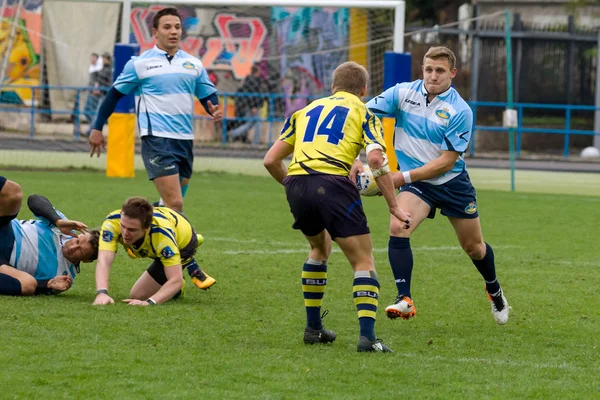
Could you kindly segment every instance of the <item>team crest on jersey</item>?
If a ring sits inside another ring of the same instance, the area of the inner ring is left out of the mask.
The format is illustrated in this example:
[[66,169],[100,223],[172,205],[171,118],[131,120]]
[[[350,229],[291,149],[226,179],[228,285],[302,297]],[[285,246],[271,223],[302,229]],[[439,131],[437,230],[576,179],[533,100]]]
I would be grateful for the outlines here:
[[161,254],[163,258],[169,258],[175,255],[175,254],[172,249],[168,246],[162,250]]
[[184,68],[189,69],[194,69],[196,68],[194,64],[193,63],[189,61],[185,61],[182,65]]
[[466,206],[465,211],[468,214],[474,214],[477,210],[477,206],[475,202],[471,202]]
[[112,242],[114,236],[112,232],[107,230],[103,230],[105,231],[102,231],[102,240],[105,242]]
[[450,117],[449,111],[447,108],[443,108],[438,110],[437,109],[436,114],[437,116],[443,119],[449,119]]

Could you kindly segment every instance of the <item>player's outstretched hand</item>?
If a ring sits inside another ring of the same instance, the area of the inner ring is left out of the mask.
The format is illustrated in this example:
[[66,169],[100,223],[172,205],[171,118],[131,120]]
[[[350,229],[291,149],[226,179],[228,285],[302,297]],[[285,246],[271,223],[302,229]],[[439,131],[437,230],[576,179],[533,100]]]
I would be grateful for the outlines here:
[[362,162],[358,159],[356,159],[353,164],[349,173],[349,178],[356,186],[357,184],[357,175],[364,172],[364,168]]
[[56,221],[56,225],[63,234],[72,236],[77,237],[77,233],[72,231],[87,232],[89,227],[83,223],[78,221],[72,220],[68,220],[60,219]]
[[209,112],[212,116],[212,120],[215,122],[221,121],[223,116],[222,110],[218,104],[217,105],[213,105],[211,101],[207,102]]
[[411,225],[412,222],[410,214],[402,210],[401,208],[397,207],[392,207],[394,208],[390,208],[390,213],[393,215],[401,221],[405,223],[404,227],[402,228],[406,229],[409,229]]
[[106,145],[104,136],[100,130],[92,129],[89,138],[90,147],[91,147],[90,157],[93,157],[94,153],[97,153],[97,157],[99,157],[102,151]]
[[144,301],[136,299],[126,299],[121,301],[127,303],[131,306],[147,306],[150,304],[146,301]]
[[67,290],[71,287],[72,283],[72,278],[68,276],[57,276],[57,277],[50,279],[47,284],[48,288],[52,289],[58,292],[62,292]]
[[114,300],[109,296],[107,294],[101,293],[97,295],[93,303],[93,305],[103,305],[114,304]]

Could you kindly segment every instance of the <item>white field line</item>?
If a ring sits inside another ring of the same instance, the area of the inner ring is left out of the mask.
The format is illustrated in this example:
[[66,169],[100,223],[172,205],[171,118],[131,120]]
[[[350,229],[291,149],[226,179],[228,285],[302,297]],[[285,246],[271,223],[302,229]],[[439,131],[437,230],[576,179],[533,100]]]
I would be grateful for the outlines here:
[[[278,249],[257,249],[227,250],[223,252],[226,254],[234,255],[237,254],[288,254],[305,253],[309,251],[309,247],[297,248],[298,243],[286,242],[268,242],[267,245],[275,245],[288,247],[290,248]],[[414,247],[412,251],[448,251],[452,250],[463,251],[459,246],[421,246],[419,247]],[[205,241],[218,241],[236,243],[261,244],[265,242],[254,239],[249,239],[245,240],[241,239],[232,239],[220,237],[208,237]],[[509,248],[517,248],[522,246],[507,245],[509,246],[494,246],[494,248],[502,249]],[[372,252],[387,252],[389,248],[385,247],[386,248],[374,248]],[[332,251],[336,253],[342,252],[339,248],[334,248]]]
[[534,369],[542,368],[547,369],[574,370],[580,370],[584,368],[563,362],[561,363],[540,363],[521,361],[516,361],[497,359],[480,358],[470,357],[455,357],[429,356],[412,353],[402,353],[402,357],[407,357],[423,359],[429,361],[439,361],[455,363],[457,362],[461,363],[476,364],[493,365],[513,367],[522,367]]

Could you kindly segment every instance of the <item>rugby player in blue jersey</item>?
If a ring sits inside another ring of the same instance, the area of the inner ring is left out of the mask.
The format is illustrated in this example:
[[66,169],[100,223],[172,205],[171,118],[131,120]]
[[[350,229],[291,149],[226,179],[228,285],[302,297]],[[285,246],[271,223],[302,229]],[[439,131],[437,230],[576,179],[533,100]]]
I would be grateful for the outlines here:
[[[180,212],[183,212],[183,199],[186,194],[193,167],[193,130],[194,96],[197,97],[215,122],[222,119],[222,111],[218,103],[217,90],[210,80],[207,72],[199,59],[179,49],[179,45],[182,35],[182,20],[176,8],[164,8],[154,15],[152,32],[156,40],[156,45],[139,56],[130,59],[101,104],[90,135],[91,157],[95,152],[99,156],[105,145],[102,129],[105,123],[114,110],[119,99],[134,91],[137,122],[140,133],[142,157],[148,174],[149,179],[153,181],[161,199],[158,205],[167,207]],[[201,289],[206,289],[216,282],[213,278],[200,273],[196,270],[188,270],[194,284]]]
[[[498,325],[507,323],[509,316],[509,306],[496,276],[494,253],[491,246],[483,240],[476,199],[476,193],[470,181],[462,155],[467,150],[473,129],[473,115],[469,106],[451,85],[456,73],[454,52],[445,47],[431,47],[423,58],[423,79],[396,85],[369,101],[366,106],[378,116],[395,116],[394,146],[401,173],[394,174],[394,186],[401,189],[397,198],[398,206],[410,214],[413,222],[408,230],[404,229],[404,223],[392,216],[390,222],[390,235],[388,254],[398,292],[395,302],[386,308],[387,317],[408,319],[415,316],[416,310],[412,300],[410,287],[413,264],[413,256],[410,245],[410,234],[427,218],[434,218],[437,209],[450,220],[462,248],[470,258],[484,280],[493,315]],[[361,167],[357,160],[350,176],[355,176]]]
[[[81,222],[69,220],[52,206],[47,198],[37,195],[29,196],[27,203],[29,208],[37,218],[29,220],[16,220],[22,201],[22,191],[18,184],[0,175],[0,295],[29,296],[37,294],[52,294],[61,292],[70,288],[73,280],[79,272],[80,262],[91,262],[98,257],[99,231],[94,230],[87,232],[87,226]],[[84,232],[78,235],[75,231]]]
[[[332,239],[339,245],[354,270],[353,297],[357,310],[360,332],[357,348],[358,352],[392,352],[376,337],[374,328],[378,304],[379,284],[374,265],[370,232],[358,190],[347,177],[353,162],[364,146],[366,150],[368,163],[388,205],[390,213],[408,229],[410,225],[410,218],[395,201],[395,193],[385,150],[381,121],[367,109],[360,99],[366,92],[368,74],[365,68],[354,62],[346,62],[337,67],[333,74],[332,95],[314,101],[306,107],[294,113],[285,123],[279,139],[265,155],[264,165],[273,177],[285,187],[288,202],[295,220],[292,227],[303,232],[311,248],[302,272],[302,284],[307,320],[303,341],[308,344],[333,342],[336,338],[336,332],[323,328],[321,310],[327,279],[327,263],[332,247]],[[284,167],[283,160],[291,154],[292,159],[288,169]]]

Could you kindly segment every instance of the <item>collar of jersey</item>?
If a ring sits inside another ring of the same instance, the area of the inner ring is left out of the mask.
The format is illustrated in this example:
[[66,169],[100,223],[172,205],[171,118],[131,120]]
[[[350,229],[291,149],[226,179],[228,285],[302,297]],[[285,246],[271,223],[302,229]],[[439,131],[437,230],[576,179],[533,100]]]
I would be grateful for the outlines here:
[[[168,52],[157,47],[157,45],[154,45],[154,51],[155,51],[162,55],[166,55],[167,53]],[[174,57],[179,55],[180,51],[180,49],[178,49],[174,56]]]
[[[449,95],[452,89],[452,86],[450,86],[447,90],[437,95],[436,97],[440,97],[441,98],[445,97]],[[421,87],[421,91],[424,96],[427,97],[429,93],[426,91],[424,80],[422,80]]]
[[145,247],[148,243],[150,236],[150,232],[151,228],[149,229],[148,229],[144,237],[144,239],[142,243],[139,247],[135,247],[135,243],[131,245],[131,248],[137,252],[139,252],[139,250]]
[[334,95],[345,97],[351,97],[349,96],[359,97],[354,94],[341,90],[333,94],[332,93],[332,97]]

